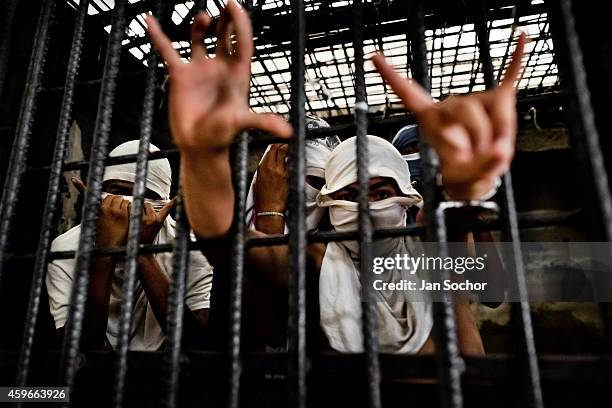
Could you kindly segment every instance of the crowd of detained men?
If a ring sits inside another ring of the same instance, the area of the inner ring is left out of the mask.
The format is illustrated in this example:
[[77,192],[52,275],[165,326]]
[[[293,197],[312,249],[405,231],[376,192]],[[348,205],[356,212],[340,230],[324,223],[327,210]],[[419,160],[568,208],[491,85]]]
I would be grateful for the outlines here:
[[[230,151],[238,134],[245,129],[257,129],[290,141],[294,130],[284,117],[251,112],[248,101],[253,40],[251,24],[247,13],[233,0],[229,1],[218,20],[215,57],[209,57],[204,43],[212,18],[206,13],[197,14],[191,27],[191,59],[184,63],[153,16],[147,18],[149,37],[166,64],[170,82],[169,119],[172,140],[181,152],[180,180],[187,214],[195,239],[227,240],[226,244],[191,252],[187,274],[184,342],[190,347],[223,348],[228,331],[232,225],[236,217],[243,218],[250,238],[287,233],[288,144],[271,144],[261,159],[248,194],[245,214],[234,214],[235,193],[232,181]],[[419,85],[397,74],[381,54],[370,57],[377,70],[419,122],[399,130],[392,142],[369,134],[369,208],[374,229],[402,227],[414,222],[428,223],[423,207],[418,132],[423,132],[439,159],[439,180],[445,199],[458,201],[487,200],[496,193],[501,176],[508,170],[513,157],[517,129],[516,86],[522,72],[522,60],[526,37],[522,34],[502,84],[494,90],[435,101]],[[361,289],[358,241],[309,244],[307,248],[308,344],[318,350],[349,352],[363,351]],[[305,186],[307,229],[323,231],[354,231],[358,229],[356,137],[342,141],[336,136],[307,139]],[[248,248],[245,256],[244,303],[245,343],[250,349],[283,349],[286,345],[287,293],[289,266],[287,245]],[[139,255],[129,347],[134,350],[158,350],[164,347],[170,282],[173,271],[170,253]],[[377,292],[376,311],[380,351],[391,353],[434,353],[432,301],[413,301],[398,291]],[[121,258],[94,257],[91,265],[82,339],[84,349],[100,349],[116,347],[125,270]],[[135,173],[134,162],[106,167],[96,240],[96,248],[118,247],[126,244]],[[175,223],[170,214],[176,201],[170,197],[172,173],[166,158],[149,161],[141,244],[170,244],[175,236]],[[76,261],[69,259],[50,262],[46,280],[51,312],[60,338],[67,322]],[[467,354],[484,354],[484,347],[469,303],[456,301],[454,307],[460,351]],[[372,246],[373,256],[409,254],[416,237],[377,238]],[[80,225],[54,239],[52,251],[76,250],[80,232]],[[135,140],[116,147],[109,156],[136,154],[139,142]],[[307,115],[306,129],[330,126],[322,119]],[[399,270],[387,270],[382,278],[389,281],[398,279]],[[491,239],[475,233],[468,239]],[[78,179],[74,181],[83,191],[86,187]]]

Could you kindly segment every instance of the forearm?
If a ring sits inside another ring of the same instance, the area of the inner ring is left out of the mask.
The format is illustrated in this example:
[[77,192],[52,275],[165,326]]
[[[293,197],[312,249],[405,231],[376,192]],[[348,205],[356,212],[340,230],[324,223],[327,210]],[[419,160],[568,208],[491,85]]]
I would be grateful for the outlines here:
[[184,201],[191,226],[198,237],[205,238],[215,237],[227,234],[232,224],[234,208],[234,194],[229,157],[229,148],[206,153],[201,152],[193,153],[183,151],[181,157],[181,177]]
[[116,265],[116,260],[112,257],[95,257],[92,262],[86,305],[85,317],[83,324],[83,348],[98,348],[104,346],[107,326],[112,278]]
[[168,302],[170,283],[170,279],[161,269],[158,263],[155,259],[153,255],[143,255],[138,257],[138,276],[157,321],[164,333],[166,329]]

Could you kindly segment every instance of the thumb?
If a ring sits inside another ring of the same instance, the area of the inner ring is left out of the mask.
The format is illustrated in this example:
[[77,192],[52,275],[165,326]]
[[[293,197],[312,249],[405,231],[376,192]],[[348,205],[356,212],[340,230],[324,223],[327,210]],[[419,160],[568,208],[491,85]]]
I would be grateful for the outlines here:
[[165,220],[169,214],[176,204],[177,200],[177,197],[175,197],[165,205],[164,206],[158,213],[159,218],[160,222]]
[[72,183],[77,190],[82,194],[84,194],[87,188],[86,187],[86,186],[80,178],[76,177],[72,177],[71,180]]

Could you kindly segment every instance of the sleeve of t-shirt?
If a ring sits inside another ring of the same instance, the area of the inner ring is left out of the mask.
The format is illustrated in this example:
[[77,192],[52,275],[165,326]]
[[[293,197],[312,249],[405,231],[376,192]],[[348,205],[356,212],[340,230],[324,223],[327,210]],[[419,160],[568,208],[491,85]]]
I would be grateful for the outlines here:
[[58,329],[65,326],[68,315],[69,305],[73,282],[72,275],[74,268],[74,260],[56,260],[48,264],[48,271],[46,277],[46,284],[48,293],[50,312],[54,320],[56,329]]
[[186,297],[185,302],[189,309],[193,311],[205,308],[210,308],[210,303],[213,274],[213,268],[204,256],[199,252],[193,250],[190,254],[189,268],[186,285]]

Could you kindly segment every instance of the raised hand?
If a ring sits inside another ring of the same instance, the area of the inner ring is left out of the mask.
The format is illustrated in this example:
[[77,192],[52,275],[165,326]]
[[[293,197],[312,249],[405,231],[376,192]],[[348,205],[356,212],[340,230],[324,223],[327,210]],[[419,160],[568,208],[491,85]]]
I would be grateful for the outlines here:
[[397,74],[380,54],[371,58],[381,75],[402,100],[407,108],[415,114],[420,127],[439,157],[444,188],[453,198],[461,200],[478,199],[491,190],[497,178],[507,171],[514,155],[517,126],[516,99],[516,83],[521,77],[523,65],[522,60],[527,39],[524,33],[519,37],[516,48],[502,84],[494,90],[463,96],[453,96],[437,104],[426,91],[415,82],[406,79]]
[[[152,43],[166,62],[170,80],[169,109],[170,127],[175,143],[183,153],[194,153],[227,148],[242,129],[257,128],[282,137],[289,137],[292,133],[291,126],[279,116],[271,114],[256,114],[249,110],[248,99],[250,80],[250,67],[253,50],[252,30],[250,20],[247,14],[234,0],[230,0],[223,12],[217,25],[217,44],[214,58],[209,57],[203,42],[212,19],[207,13],[201,12],[196,16],[191,29],[191,62],[184,63],[168,38],[163,32],[158,22],[151,16],[147,17],[148,30]],[[235,47],[232,41],[232,32],[235,32]]]

